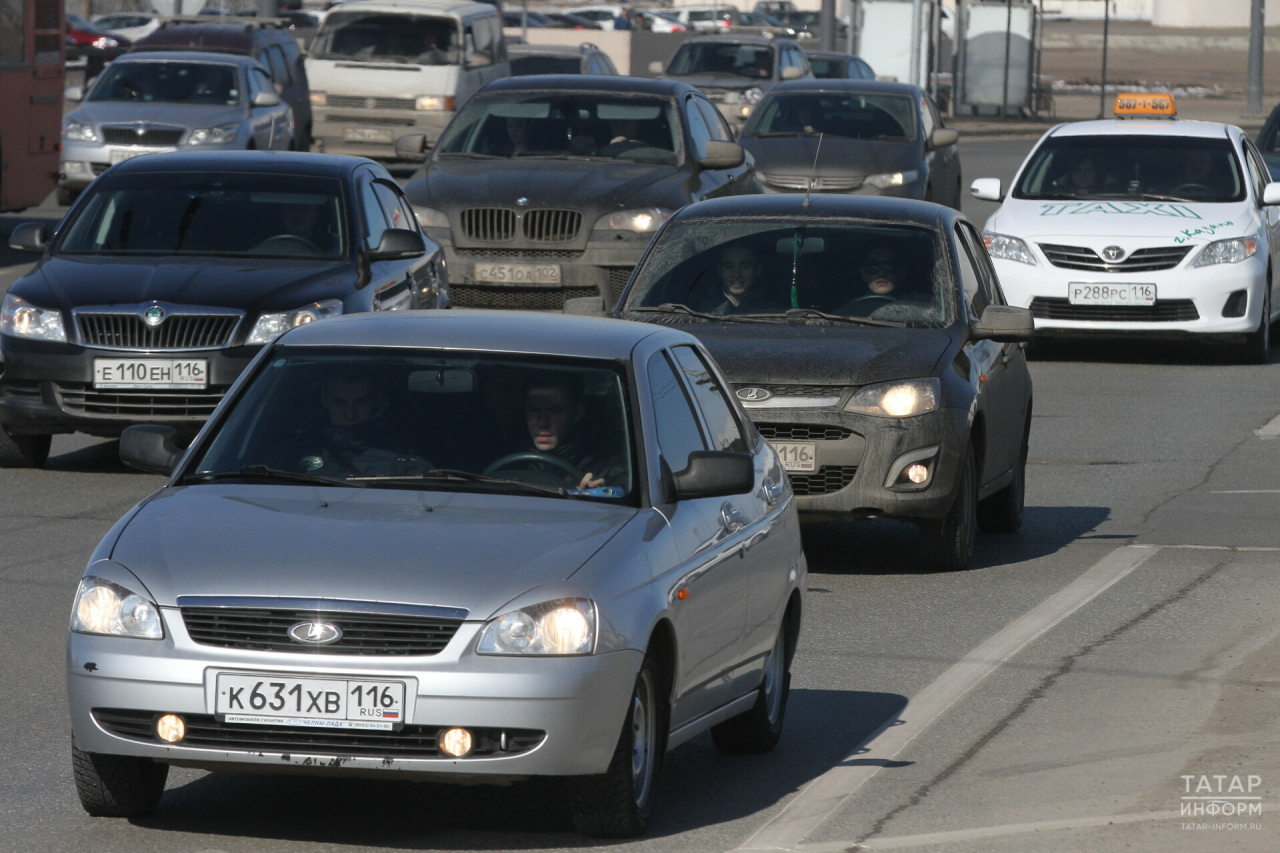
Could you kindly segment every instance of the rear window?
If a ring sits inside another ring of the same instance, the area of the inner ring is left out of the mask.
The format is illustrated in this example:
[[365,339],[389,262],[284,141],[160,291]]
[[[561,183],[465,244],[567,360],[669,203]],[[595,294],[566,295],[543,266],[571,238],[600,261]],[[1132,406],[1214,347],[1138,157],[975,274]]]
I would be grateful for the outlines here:
[[511,76],[522,76],[548,74],[580,74],[581,66],[580,60],[576,57],[536,56],[524,56],[511,58]]
[[334,12],[327,17],[311,48],[310,54],[313,58],[350,61],[383,62],[424,65],[461,65],[457,22],[452,18],[372,12]]
[[144,103],[175,103],[234,106],[240,102],[239,77],[236,66],[221,64],[173,62],[116,62],[108,66],[100,79],[91,91],[88,100],[93,102],[118,101]]

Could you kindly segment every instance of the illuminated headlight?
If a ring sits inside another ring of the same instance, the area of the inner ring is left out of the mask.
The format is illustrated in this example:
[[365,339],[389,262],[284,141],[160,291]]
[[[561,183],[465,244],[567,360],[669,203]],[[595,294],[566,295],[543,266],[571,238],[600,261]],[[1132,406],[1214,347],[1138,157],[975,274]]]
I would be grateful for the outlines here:
[[67,340],[60,311],[56,309],[47,309],[34,306],[14,294],[6,294],[0,308],[0,333],[18,337],[23,337],[49,341],[63,342]]
[[293,328],[342,314],[343,305],[341,300],[333,299],[315,302],[292,311],[264,314],[260,316],[245,343],[248,345],[269,343],[281,334]]
[[210,145],[225,144],[235,141],[239,125],[235,123],[229,123],[220,126],[196,129],[192,131],[187,141],[188,145]]
[[113,37],[103,36],[91,42],[91,46],[96,49],[104,49],[119,47],[119,41]]
[[867,176],[864,182],[881,189],[904,186],[918,180],[918,170],[909,170],[911,171],[877,174]]
[[603,218],[598,226],[614,230],[623,230],[641,232],[648,232],[655,231],[671,217],[673,211],[661,208],[639,209],[620,211]]
[[451,96],[422,96],[415,99],[415,109],[421,111],[454,111],[454,98]]
[[481,633],[476,649],[478,654],[523,655],[584,655],[592,653],[595,645],[596,613],[594,601],[576,598],[556,600],[506,613],[489,621]]
[[939,408],[941,395],[939,379],[934,378],[884,383],[866,386],[858,390],[844,407],[845,411],[885,417],[902,418],[923,414]]
[[67,120],[63,127],[63,136],[64,140],[74,142],[83,142],[96,143],[101,141],[98,135],[92,125],[79,122],[72,120]]
[[420,225],[424,228],[449,228],[449,223],[448,216],[442,211],[436,209],[414,205],[413,208]]
[[327,106],[327,93],[323,92],[312,91],[310,94],[310,102],[312,106],[321,107]]
[[1216,241],[1208,244],[1201,250],[1192,267],[1201,267],[1211,265],[1227,263],[1239,263],[1253,256],[1258,251],[1259,241],[1254,237],[1243,237]]
[[92,174],[92,169],[89,163],[85,161],[63,161],[61,165],[62,171],[66,175],[87,175]]
[[124,587],[99,577],[87,576],[82,579],[74,600],[70,630],[81,633],[161,640],[164,634],[158,607],[148,599]]
[[1025,242],[1019,238],[990,232],[984,232],[983,241],[989,253],[992,258],[1011,260],[1030,265],[1037,265],[1036,259]]
[[754,105],[758,103],[763,96],[763,92],[761,88],[757,87],[753,87],[741,92],[741,102],[750,105]]

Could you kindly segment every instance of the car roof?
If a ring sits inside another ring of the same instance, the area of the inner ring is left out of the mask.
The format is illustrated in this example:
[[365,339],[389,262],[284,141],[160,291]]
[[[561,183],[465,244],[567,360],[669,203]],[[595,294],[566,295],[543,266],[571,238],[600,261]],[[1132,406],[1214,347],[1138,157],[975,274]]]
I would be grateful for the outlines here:
[[208,23],[175,22],[166,24],[134,43],[133,50],[175,49],[219,51],[234,53],[250,53],[256,41],[280,41],[293,39],[282,30],[250,22],[220,22],[215,20]]
[[598,49],[594,44],[584,43],[579,45],[521,44],[508,46],[508,55],[512,57],[519,55],[533,55],[538,54],[553,55],[580,58],[584,52]]
[[687,333],[650,324],[604,318],[532,312],[454,309],[446,311],[376,312],[353,314],[295,328],[280,339],[281,344],[292,346],[354,346],[436,348],[622,360],[629,358],[637,343],[658,333],[664,336],[663,344],[696,343],[696,339]]
[[913,224],[931,228],[963,217],[958,210],[929,202],[890,197],[816,193],[809,196],[807,206],[802,192],[722,197],[695,203],[677,211],[672,220],[686,221],[691,219],[763,216],[797,219],[844,217]]
[[204,152],[191,151],[185,152],[158,153],[128,159],[111,168],[112,173],[147,172],[151,171],[188,172],[265,172],[328,176],[345,176],[361,165],[377,165],[373,160],[354,156],[280,151],[212,151]]
[[804,51],[806,56],[811,57],[832,58],[847,59],[856,58],[854,55],[839,51],[833,51],[814,49],[807,49]]
[[694,36],[685,40],[683,44],[694,42],[700,43],[707,42],[716,42],[750,44],[771,45],[782,42],[792,43],[792,39],[776,38],[770,36],[737,34],[707,34]]
[[226,53],[204,50],[154,50],[135,53],[127,53],[114,61],[127,63],[142,62],[170,62],[174,61],[231,64],[242,66],[261,67],[259,61],[248,55],[236,53]]
[[1229,138],[1229,129],[1233,126],[1220,123],[1184,120],[1146,119],[1110,119],[1076,122],[1060,125],[1048,132],[1050,136],[1059,137],[1122,135],[1129,136],[1138,135],[1210,138]]
[[435,14],[456,15],[464,17],[485,13],[497,13],[496,7],[487,3],[475,2],[468,0],[346,0],[328,11],[335,12],[354,10],[387,11],[411,14]]
[[585,90],[614,93],[635,93],[671,97],[698,91],[691,86],[675,80],[640,78],[627,76],[597,75],[531,75],[527,76],[501,78],[485,85],[479,92],[487,93],[503,91],[542,90],[568,90],[581,91]]
[[924,92],[920,87],[912,84],[855,79],[840,79],[818,78],[785,81],[777,85],[772,91],[779,94],[797,91],[835,91],[871,94],[916,95]]

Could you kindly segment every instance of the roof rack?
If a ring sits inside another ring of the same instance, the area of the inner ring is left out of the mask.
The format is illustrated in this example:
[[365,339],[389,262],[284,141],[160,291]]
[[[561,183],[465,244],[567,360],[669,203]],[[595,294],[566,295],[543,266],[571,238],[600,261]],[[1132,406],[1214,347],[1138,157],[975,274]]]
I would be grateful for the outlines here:
[[596,44],[589,42],[583,42],[579,44],[579,51],[592,50],[601,50]]

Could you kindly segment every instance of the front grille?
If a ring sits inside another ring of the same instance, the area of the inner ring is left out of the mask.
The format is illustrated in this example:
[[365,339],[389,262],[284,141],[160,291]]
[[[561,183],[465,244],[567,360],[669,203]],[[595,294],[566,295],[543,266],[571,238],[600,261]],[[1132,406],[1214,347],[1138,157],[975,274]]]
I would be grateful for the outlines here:
[[[298,653],[374,655],[433,655],[443,650],[461,625],[463,620],[414,616],[245,607],[180,607],[183,620],[191,639],[199,644],[231,648]],[[337,626],[343,631],[339,641],[326,645],[301,644],[290,639],[287,632],[295,624],[319,619]]]
[[1034,317],[1053,320],[1102,321],[1125,322],[1181,322],[1198,320],[1200,316],[1192,300],[1157,300],[1152,306],[1138,306],[1072,305],[1066,298],[1035,297],[1029,307]]
[[[812,190],[820,192],[843,192],[855,190],[861,187],[864,181],[864,176],[822,176],[813,178]],[[802,175],[788,175],[764,174],[762,176],[766,183],[778,188],[802,191],[808,189],[810,177]]]
[[523,215],[523,233],[525,238],[533,242],[566,242],[576,238],[582,223],[582,213],[574,210],[549,210],[531,210]]
[[137,420],[145,417],[203,419],[210,416],[226,392],[226,388],[210,388],[203,391],[183,391],[159,392],[148,390],[125,390],[99,391],[84,383],[64,383],[55,386],[64,409],[71,412]]
[[805,385],[752,385],[740,384],[734,386],[735,390],[743,388],[764,388],[775,396],[796,397],[820,397],[839,396],[843,391],[843,386]]
[[240,317],[236,315],[197,314],[193,315],[171,314],[157,326],[148,326],[138,314],[94,313],[75,313],[81,342],[87,346],[146,350],[205,349],[229,346]]
[[608,277],[608,297],[610,310],[614,306],[624,290],[634,268],[630,267],[606,268]]
[[768,440],[839,441],[853,435],[853,431],[844,427],[815,424],[756,423],[757,428],[762,437]]
[[42,395],[39,382],[35,381],[26,381],[12,380],[0,387],[3,398],[17,402],[38,403],[42,402]]
[[539,262],[555,259],[573,260],[581,257],[583,252],[578,250],[519,249],[457,248],[456,251],[459,257],[487,260],[499,259],[504,260]]
[[375,125],[399,127],[415,127],[415,119],[410,117],[405,118],[358,115],[329,114],[324,120],[331,122],[348,123],[355,123],[365,125]]
[[408,98],[371,97],[328,95],[327,100],[327,106],[341,108],[374,109],[392,109],[411,110],[415,109],[415,99]]
[[516,214],[513,210],[497,208],[464,209],[460,216],[463,233],[470,239],[485,242],[501,242],[510,241],[515,236]]
[[104,141],[109,144],[137,146],[166,146],[177,145],[185,131],[181,129],[166,129],[152,128],[146,129],[139,135],[137,127],[117,127],[105,126],[102,128]]
[[1177,266],[1187,254],[1191,247],[1160,247],[1137,249],[1121,262],[1111,263],[1104,261],[1092,248],[1047,244],[1038,244],[1048,259],[1054,266],[1070,269],[1107,272],[1147,272],[1171,269]]
[[857,470],[857,466],[821,466],[814,474],[790,473],[790,478],[794,494],[801,497],[827,494],[838,491],[848,485],[853,479]]
[[[438,758],[437,736],[447,725],[406,725],[398,730],[361,730],[227,723],[205,714],[183,714],[187,734],[179,746],[229,750],[355,756],[414,758]],[[471,728],[476,743],[468,757],[527,752],[541,744],[546,732],[526,729]],[[129,740],[161,744],[154,734],[154,721],[161,712],[95,708],[92,712],[97,723],[109,733]]]
[[450,284],[449,288],[450,300],[455,307],[502,309],[558,311],[562,309],[566,300],[581,297],[599,297],[599,292],[596,287],[513,288]]

